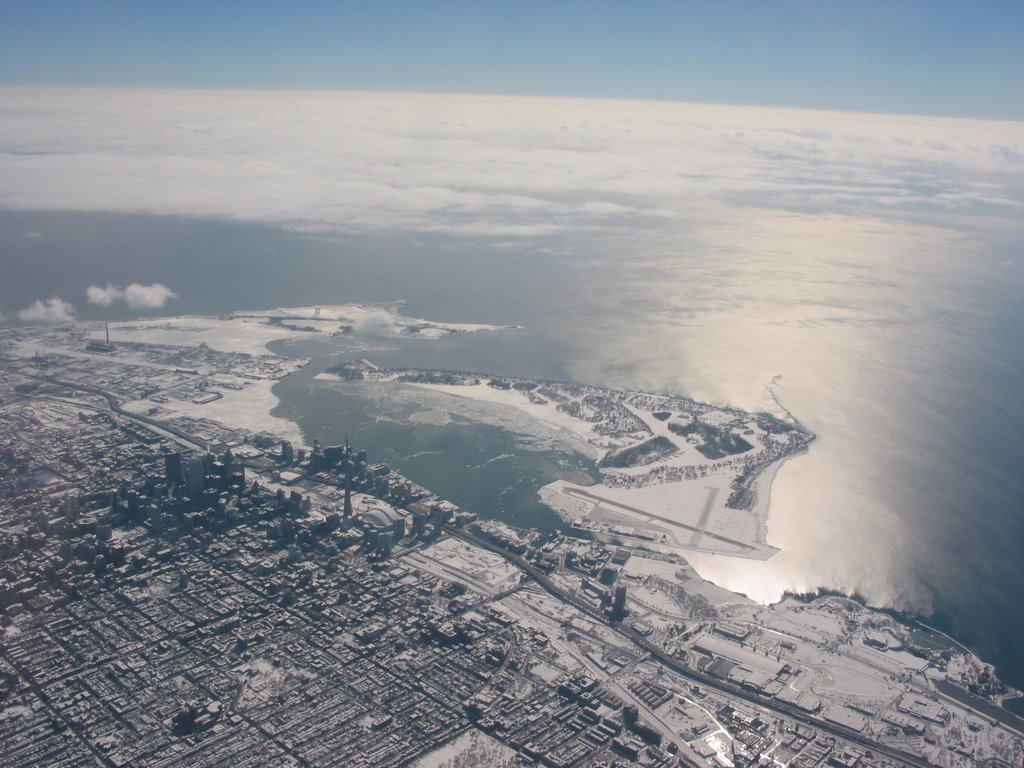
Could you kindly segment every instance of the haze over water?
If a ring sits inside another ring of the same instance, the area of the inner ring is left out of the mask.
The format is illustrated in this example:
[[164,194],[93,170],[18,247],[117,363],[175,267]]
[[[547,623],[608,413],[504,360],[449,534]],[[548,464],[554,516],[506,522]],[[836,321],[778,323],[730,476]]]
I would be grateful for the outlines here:
[[[334,103],[325,96],[289,96],[292,116],[257,122],[258,98],[232,95],[229,124],[203,96],[182,95],[168,124],[145,95],[119,104],[135,121],[102,150],[90,144],[88,119],[84,139],[58,135],[57,119],[43,119],[44,140],[18,135],[0,203],[26,212],[0,214],[0,241],[10,279],[0,290],[0,308],[8,318],[30,301],[60,295],[86,317],[128,315],[126,307],[90,308],[83,295],[88,284],[162,282],[182,297],[164,307],[170,313],[406,299],[406,313],[435,320],[523,324],[521,332],[401,351],[418,364],[571,379],[601,385],[672,392],[752,410],[789,411],[820,437],[809,452],[786,463],[774,482],[767,536],[782,551],[766,563],[693,555],[689,558],[704,576],[763,601],[821,587],[862,594],[870,603],[930,614],[1020,684],[1024,682],[1024,619],[1016,597],[1024,577],[1024,308],[1024,278],[1020,125],[771,110],[457,97],[361,96]],[[154,169],[137,179],[103,154],[126,161],[146,156]],[[104,175],[100,198],[74,192],[88,173]],[[101,123],[100,113],[83,100],[73,108]],[[182,161],[196,176],[178,178]],[[296,115],[321,122],[302,128]],[[140,216],[153,210],[181,218]],[[289,141],[270,140],[277,127]]]

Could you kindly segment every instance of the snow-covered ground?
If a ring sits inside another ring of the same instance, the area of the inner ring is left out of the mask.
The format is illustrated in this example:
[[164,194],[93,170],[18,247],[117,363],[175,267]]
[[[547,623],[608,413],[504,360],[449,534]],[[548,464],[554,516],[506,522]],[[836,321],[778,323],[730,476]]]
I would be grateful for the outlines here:
[[[217,351],[267,354],[266,346],[270,341],[308,339],[333,335],[344,335],[362,339],[405,337],[432,339],[455,333],[473,333],[503,330],[497,325],[438,323],[402,315],[397,304],[385,305],[346,304],[334,306],[285,308],[235,313],[225,316],[182,316],[109,323],[111,341],[130,341],[153,344],[180,345],[204,344]],[[104,337],[104,329],[100,326],[91,334],[96,340]]]
[[[24,358],[53,353],[75,360],[79,365],[123,368],[128,386],[114,393],[122,397],[125,410],[159,419],[171,419],[183,416],[220,422],[228,427],[272,434],[301,445],[302,437],[298,426],[290,420],[270,415],[280,402],[271,389],[276,381],[305,363],[274,356],[266,346],[271,342],[333,337],[355,350],[380,349],[381,342],[396,337],[435,339],[451,334],[498,331],[497,325],[438,323],[402,315],[398,303],[385,305],[347,305],[287,308],[234,313],[226,316],[178,316],[106,323],[79,323],[69,332],[40,327],[28,327],[8,345],[8,352]],[[104,342],[109,334],[113,351],[98,351],[86,342]],[[143,388],[129,384],[144,373],[147,381]],[[175,353],[174,348],[190,350],[185,362]]]
[[[204,403],[197,403],[190,400],[169,399],[159,404],[155,418],[166,419],[181,415],[212,420],[236,428],[258,432],[268,432],[282,439],[302,445],[302,435],[297,423],[288,419],[272,415],[273,411],[281,402],[272,392],[275,380],[243,380],[244,388],[236,390],[226,388],[217,390],[223,397]],[[125,410],[146,415],[155,405],[152,400],[145,399],[123,403]]]
[[460,768],[474,766],[486,766],[490,768],[512,768],[521,764],[517,752],[488,735],[476,729],[470,729],[442,747],[427,754],[412,764],[414,768]]
[[428,549],[406,554],[404,560],[424,571],[445,578],[461,581],[478,593],[492,596],[512,588],[520,583],[521,572],[502,557],[453,538],[446,538],[435,543]]
[[[771,557],[777,550],[766,543],[766,530],[771,482],[782,460],[772,461],[768,448],[778,451],[789,437],[770,435],[760,428],[756,417],[672,398],[640,394],[616,393],[586,388],[600,398],[610,394],[620,412],[613,417],[590,405],[590,400],[556,384],[519,381],[521,387],[494,385],[496,380],[481,376],[461,383],[406,381],[391,393],[394,398],[417,402],[425,409],[424,419],[439,420],[449,414],[500,425],[521,434],[546,434],[548,439],[533,441],[537,448],[556,443],[597,459],[655,438],[672,447],[671,453],[630,467],[603,467],[601,483],[587,487],[560,479],[540,489],[541,500],[567,520],[599,535],[657,549],[683,549],[761,559]],[[751,446],[746,452],[709,459],[698,450],[699,440],[686,438],[668,426],[695,420],[743,438]],[[748,503],[729,505],[736,482],[753,460],[765,463],[749,487]],[[637,431],[607,429],[612,418],[631,420]],[[376,382],[399,382],[402,372],[371,374]]]
[[416,383],[409,385],[461,398],[465,398],[478,402],[515,408],[540,425],[554,431],[567,433],[567,439],[577,446],[587,445],[590,454],[596,457],[601,451],[599,446],[600,436],[595,433],[592,425],[557,409],[550,401],[541,404],[515,389],[501,389],[489,386],[486,379],[479,384],[455,385]]

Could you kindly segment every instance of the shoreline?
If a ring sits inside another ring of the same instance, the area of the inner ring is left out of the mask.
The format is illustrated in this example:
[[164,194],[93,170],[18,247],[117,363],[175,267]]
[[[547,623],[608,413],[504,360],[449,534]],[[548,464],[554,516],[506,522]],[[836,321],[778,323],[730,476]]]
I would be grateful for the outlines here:
[[[778,600],[769,604],[771,607],[790,599],[809,604],[822,597],[833,597],[851,600],[866,609],[883,614],[914,630],[925,631],[941,636],[954,646],[967,653],[980,662],[991,667],[996,678],[1012,690],[1006,693],[998,706],[1020,719],[1024,725],[1024,689],[1019,688],[1017,682],[1012,682],[999,673],[1001,668],[993,662],[987,661],[978,652],[946,630],[927,623],[934,618],[897,608],[872,604],[867,598],[857,592],[847,593],[829,587],[818,587],[814,591],[806,592],[784,591]],[[1020,712],[1016,712],[1003,706],[1008,701],[1016,701]],[[965,695],[976,696],[965,691]]]
[[[799,451],[795,451],[766,467],[760,472],[752,485],[755,495],[755,500],[750,512],[757,517],[759,528],[763,528],[764,536],[763,541],[767,544],[771,511],[772,489],[779,472],[788,461],[809,449],[810,442]],[[947,631],[934,627],[927,623],[932,617],[906,612],[896,608],[882,605],[873,605],[859,595],[849,595],[826,586],[822,586],[811,593],[797,593],[786,590],[778,600],[805,594],[832,594],[854,600],[868,608],[882,612],[904,622],[919,625],[927,630],[940,633],[952,642],[976,655],[969,645],[957,639]],[[258,406],[266,407],[265,415],[261,410],[260,418],[270,422],[290,422],[294,431],[290,437],[301,436],[301,428],[297,420],[291,418],[272,416],[271,412],[286,402],[272,392],[274,385],[284,377],[280,377],[264,382],[253,382],[258,390],[265,388],[265,392],[246,403],[238,402],[238,407],[243,410],[254,407],[258,404],[252,400],[259,400]],[[197,320],[202,320],[217,323],[219,318],[212,316],[191,315],[148,319],[140,321],[122,321],[111,326],[126,325],[148,325],[152,326],[175,325],[168,320],[177,320],[184,323]],[[296,335],[296,331],[286,327],[271,326],[275,332],[274,337],[261,341],[261,348],[264,354],[291,359],[279,353],[271,351],[267,346],[274,342],[288,340]],[[211,405],[224,406],[224,412],[217,415],[244,429],[254,429],[257,422],[246,419],[244,424],[228,414],[231,395],[236,393],[228,393],[223,400],[217,401]],[[778,422],[788,424],[812,436],[811,444],[818,438],[789,413],[789,418],[782,419],[770,414],[757,414]],[[739,409],[726,406],[717,406],[685,396],[675,395],[667,395],[731,413],[746,413]],[[89,327],[94,337],[101,332],[99,322],[87,321],[78,325]],[[579,386],[576,382],[542,379],[535,379],[531,381]],[[171,339],[161,339],[160,341],[143,343],[171,344]],[[209,408],[211,404],[205,406],[196,406],[197,415],[204,415],[198,412],[205,408]],[[1010,701],[1016,698],[1024,701],[1024,696],[1011,696]],[[207,411],[208,416],[214,418],[213,411]],[[551,428],[558,428],[556,424],[550,423]],[[248,394],[255,396],[255,391]],[[187,337],[188,332],[182,329]],[[740,590],[735,594],[743,594]],[[281,430],[275,429],[275,433]]]
[[[228,425],[254,431],[271,431],[280,436],[282,422],[287,422],[301,435],[298,419],[281,416],[272,416],[271,412],[287,402],[273,393],[274,385],[294,370],[290,367],[289,371],[282,375],[260,381],[251,381],[243,392],[226,392],[220,399],[204,404],[182,404],[195,415],[224,421]],[[748,489],[753,495],[751,506],[745,513],[756,519],[760,538],[767,545],[768,521],[771,513],[772,491],[778,473],[788,460],[807,451],[816,437],[800,426],[801,430],[811,438],[808,442],[782,456],[779,460],[769,462],[759,471]],[[891,616],[901,623],[911,628],[920,627],[942,636],[980,661],[998,672],[997,665],[986,662],[965,643],[958,640],[952,635],[927,623],[929,618],[887,607],[872,605],[859,595],[847,595],[838,591],[823,587],[811,593],[803,593],[805,599],[831,594],[853,600],[868,609]],[[1004,695],[1003,701],[1020,703],[1024,699],[1012,683],[1004,680],[1005,686],[1015,688]],[[546,428],[564,430],[577,437],[580,431],[569,429],[558,420],[543,420]],[[787,591],[772,605],[790,598],[800,599],[801,593]],[[720,408],[708,406],[714,410],[727,412],[734,415],[747,413],[734,408]],[[264,347],[268,356],[298,361]],[[279,328],[277,339],[287,339],[289,332],[281,334]],[[501,396],[505,390],[495,389],[493,394]],[[681,558],[689,560],[687,552],[679,552]],[[703,575],[691,562],[691,566],[704,579]],[[568,382],[568,386],[587,387]],[[672,398],[696,402],[688,398]],[[570,419],[570,413],[560,413]],[[743,591],[737,590],[734,594],[741,595]],[[126,363],[126,358],[116,361]],[[624,393],[631,396],[640,393]],[[639,549],[646,548],[642,542]],[[436,389],[428,385],[425,389]],[[723,552],[725,556],[736,557]],[[449,394],[459,395],[458,391]]]
[[[434,407],[462,416],[496,423],[507,429],[519,429],[504,418],[487,418],[492,410],[512,409],[528,423],[568,440],[575,450],[591,458],[631,456],[627,463],[601,463],[600,481],[587,486],[560,478],[536,490],[541,502],[569,524],[591,536],[629,541],[631,545],[670,551],[716,553],[744,558],[769,559],[779,550],[766,542],[772,483],[779,468],[789,458],[804,451],[815,436],[793,420],[710,405],[690,398],[627,390],[615,390],[592,385],[462,371],[408,368],[382,369],[358,362],[341,364],[321,375],[321,380],[391,382],[397,386],[452,398]],[[645,455],[643,449],[658,442],[672,451]]]
[[768,541],[769,521],[771,515],[772,489],[779,473],[790,461],[808,453],[812,444],[818,440],[816,433],[806,432],[811,435],[811,440],[800,449],[789,454],[763,468],[756,476],[751,484],[753,488],[748,490],[755,496],[751,509],[757,516],[760,535],[759,539],[761,543],[767,546],[771,546]]

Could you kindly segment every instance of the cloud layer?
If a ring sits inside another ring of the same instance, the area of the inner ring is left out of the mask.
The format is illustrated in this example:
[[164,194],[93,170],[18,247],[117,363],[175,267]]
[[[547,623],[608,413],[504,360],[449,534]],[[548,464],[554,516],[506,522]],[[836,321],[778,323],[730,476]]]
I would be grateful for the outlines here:
[[66,323],[75,321],[75,311],[73,305],[56,296],[45,301],[37,300],[30,306],[17,312],[19,319],[26,322]]
[[1020,216],[1024,194],[1024,123],[669,103],[427,94],[336,92],[278,92],[0,88],[0,207],[15,209],[113,211],[228,218],[326,232],[440,232],[471,237],[512,238],[685,226],[694,207],[721,203],[817,213],[865,213],[886,218],[980,212]]
[[90,303],[101,306],[109,306],[118,301],[123,301],[130,307],[136,309],[155,309],[162,308],[169,299],[176,299],[180,297],[172,290],[159,282],[148,285],[133,283],[124,288],[109,283],[103,287],[92,285],[87,288],[87,295]]

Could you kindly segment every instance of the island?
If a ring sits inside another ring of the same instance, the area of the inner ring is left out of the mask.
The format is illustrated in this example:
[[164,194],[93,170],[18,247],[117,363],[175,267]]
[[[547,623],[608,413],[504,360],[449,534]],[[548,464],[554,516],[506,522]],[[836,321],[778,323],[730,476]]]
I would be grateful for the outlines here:
[[[763,559],[778,551],[766,542],[766,528],[770,483],[782,461],[805,450],[815,437],[796,421],[713,406],[690,399],[643,392],[627,392],[574,383],[546,381],[454,371],[413,369],[384,370],[364,360],[347,362],[327,372],[345,382],[368,381],[418,387],[497,408],[513,408],[538,425],[563,434],[569,444],[596,460],[601,482],[587,487],[560,479],[538,490],[543,501],[577,528],[602,541],[666,552],[689,550]],[[447,406],[460,413],[457,400]]]

